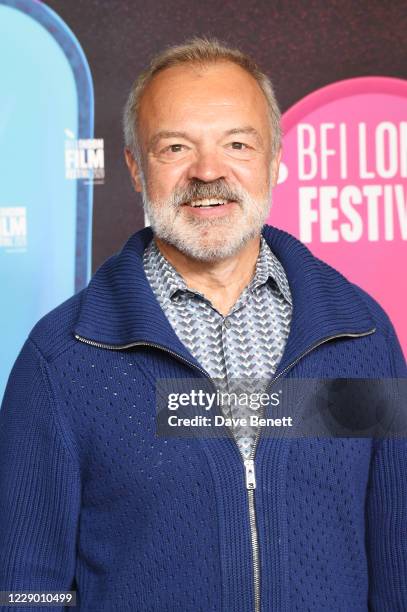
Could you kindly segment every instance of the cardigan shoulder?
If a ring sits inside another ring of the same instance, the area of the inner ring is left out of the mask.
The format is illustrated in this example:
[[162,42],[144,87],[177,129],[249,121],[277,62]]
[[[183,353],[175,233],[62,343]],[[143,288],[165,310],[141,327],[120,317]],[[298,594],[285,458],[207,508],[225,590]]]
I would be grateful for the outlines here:
[[38,321],[30,332],[29,337],[45,359],[46,361],[51,362],[58,357],[61,353],[77,344],[73,331],[78,318],[84,293],[86,288],[63,302],[45,315]]
[[381,305],[368,293],[358,286],[353,285],[366,305],[376,326],[376,334],[383,336],[388,347],[389,354],[392,364],[393,376],[398,377],[407,378],[407,364],[399,341],[391,319]]
[[367,292],[358,285],[353,284],[353,286],[368,309],[370,314],[376,325],[377,332],[381,333],[387,336],[392,332],[393,326],[391,321],[388,315],[384,309],[376,299],[372,297],[372,295]]

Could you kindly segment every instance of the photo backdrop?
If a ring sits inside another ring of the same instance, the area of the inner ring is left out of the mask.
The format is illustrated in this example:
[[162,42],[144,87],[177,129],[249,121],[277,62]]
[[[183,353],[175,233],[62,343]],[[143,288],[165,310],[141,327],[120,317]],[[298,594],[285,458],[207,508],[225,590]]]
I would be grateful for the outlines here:
[[0,371],[0,397],[13,361],[30,329],[42,315],[87,284],[92,271],[121,246],[129,236],[145,224],[140,197],[133,192],[123,158],[121,112],[131,84],[155,52],[194,35],[214,36],[251,54],[272,79],[283,114],[284,140],[283,162],[269,222],[292,232],[319,256],[371,293],[387,309],[407,353],[405,248],[407,237],[407,206],[406,199],[407,147],[405,2],[334,0],[226,2],[189,0],[155,0],[151,2],[108,0],[0,0],[0,62],[2,75],[0,105],[0,257],[2,336]]

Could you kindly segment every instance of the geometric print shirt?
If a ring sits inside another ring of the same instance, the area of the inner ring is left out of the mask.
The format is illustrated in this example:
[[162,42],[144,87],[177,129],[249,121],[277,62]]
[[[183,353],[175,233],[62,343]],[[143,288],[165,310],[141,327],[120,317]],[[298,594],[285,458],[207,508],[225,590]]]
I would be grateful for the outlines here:
[[[234,383],[240,384],[244,380],[257,393],[262,392],[274,374],[283,353],[289,332],[292,312],[292,300],[287,278],[282,266],[261,235],[260,249],[253,278],[243,291],[227,315],[223,316],[202,293],[188,287],[182,277],[162,254],[153,239],[144,251],[143,260],[144,271],[157,300],[178,337],[188,350],[215,381],[217,388],[231,393]],[[250,458],[255,445],[258,427],[237,425],[230,427],[243,459]],[[254,409],[229,404],[221,407],[225,416],[246,417]]]

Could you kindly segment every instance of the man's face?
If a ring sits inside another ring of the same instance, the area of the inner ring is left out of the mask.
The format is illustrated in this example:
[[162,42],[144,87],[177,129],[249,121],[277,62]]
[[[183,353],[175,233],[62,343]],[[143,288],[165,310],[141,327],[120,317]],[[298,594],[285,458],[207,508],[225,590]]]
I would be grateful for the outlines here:
[[202,67],[187,65],[172,67],[158,74],[146,88],[140,103],[138,133],[141,152],[141,167],[127,151],[126,158],[136,189],[142,191],[145,208],[155,235],[190,257],[205,261],[215,261],[235,254],[251,239],[258,235],[267,217],[271,202],[271,190],[277,180],[279,156],[272,160],[270,125],[266,98],[252,76],[235,64],[225,62]]

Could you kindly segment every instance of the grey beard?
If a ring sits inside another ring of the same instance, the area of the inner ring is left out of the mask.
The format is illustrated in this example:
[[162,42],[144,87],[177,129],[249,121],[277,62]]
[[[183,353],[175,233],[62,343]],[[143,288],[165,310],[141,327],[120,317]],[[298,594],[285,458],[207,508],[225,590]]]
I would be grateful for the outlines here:
[[[265,199],[255,200],[245,191],[241,189],[230,189],[222,180],[222,184],[206,183],[198,184],[176,192],[165,202],[151,202],[143,188],[143,198],[144,208],[155,236],[176,248],[190,258],[208,263],[218,261],[233,256],[243,248],[247,242],[259,235],[269,213],[271,205],[271,186]],[[231,201],[236,201],[241,208],[245,218],[237,221],[228,217],[222,218],[194,219],[184,219],[181,226],[177,221],[181,205],[194,199],[209,198],[216,197]],[[206,229],[210,231],[209,237],[204,235]],[[240,225],[240,231],[235,230]]]

